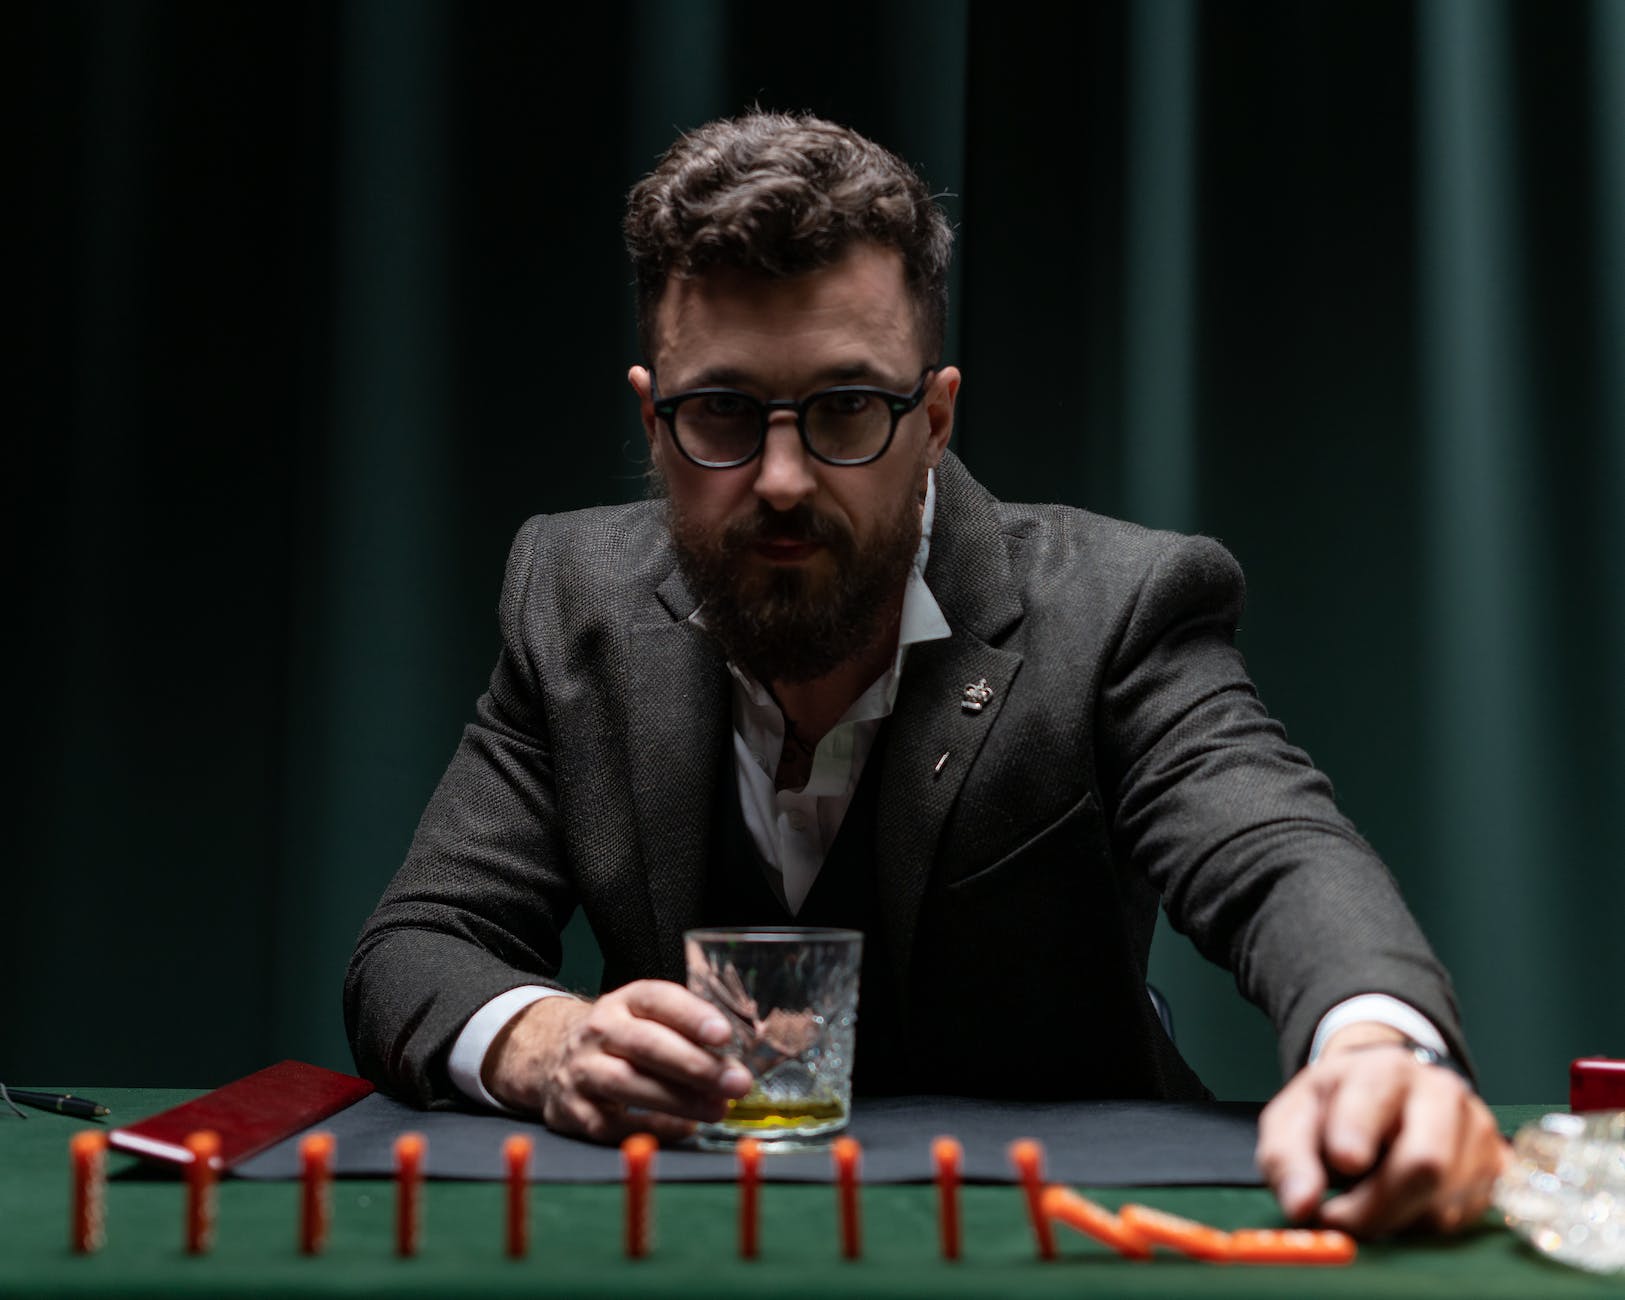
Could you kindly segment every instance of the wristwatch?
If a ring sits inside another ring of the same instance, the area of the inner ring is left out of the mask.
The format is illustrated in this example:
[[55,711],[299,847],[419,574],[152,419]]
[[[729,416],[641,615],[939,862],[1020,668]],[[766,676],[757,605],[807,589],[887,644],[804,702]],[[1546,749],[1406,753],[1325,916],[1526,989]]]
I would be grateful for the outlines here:
[[1344,1051],[1358,1051],[1376,1048],[1391,1047],[1408,1052],[1418,1063],[1446,1069],[1458,1075],[1472,1087],[1473,1082],[1464,1066],[1448,1052],[1437,1050],[1406,1036],[1399,1039],[1382,1039],[1350,1046]]
[[1451,1071],[1471,1083],[1465,1068],[1459,1061],[1446,1051],[1439,1051],[1407,1038],[1401,1045],[1410,1050],[1414,1058],[1421,1064],[1438,1066]]

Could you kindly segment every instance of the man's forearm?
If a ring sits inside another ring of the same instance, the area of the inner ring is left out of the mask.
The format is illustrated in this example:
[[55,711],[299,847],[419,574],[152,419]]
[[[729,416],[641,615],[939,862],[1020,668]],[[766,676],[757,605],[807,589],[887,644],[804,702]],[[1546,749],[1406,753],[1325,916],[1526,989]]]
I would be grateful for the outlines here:
[[345,1016],[358,1071],[393,1095],[416,1106],[451,1105],[464,1101],[463,1090],[449,1078],[448,1065],[452,1048],[474,1011],[510,990],[539,982],[534,965],[527,969],[513,966],[491,951],[456,934],[427,928],[410,913],[404,918],[391,915],[399,909],[384,906],[369,923],[350,965],[345,987]]

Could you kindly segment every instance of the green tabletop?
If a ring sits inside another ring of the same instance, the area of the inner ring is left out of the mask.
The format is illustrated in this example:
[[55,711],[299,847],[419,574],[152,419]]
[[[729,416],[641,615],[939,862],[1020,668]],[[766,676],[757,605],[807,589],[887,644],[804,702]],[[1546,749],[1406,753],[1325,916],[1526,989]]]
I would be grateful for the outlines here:
[[[834,1194],[827,1187],[773,1184],[762,1191],[762,1258],[747,1263],[736,1255],[736,1192],[730,1185],[688,1184],[657,1189],[655,1250],[642,1262],[622,1258],[620,1189],[612,1186],[537,1184],[532,1188],[531,1253],[521,1261],[503,1256],[503,1188],[498,1184],[436,1182],[427,1186],[422,1253],[410,1260],[394,1256],[393,1189],[388,1181],[346,1180],[335,1185],[332,1240],[319,1258],[297,1253],[297,1185],[227,1180],[220,1187],[217,1241],[211,1254],[193,1259],[182,1250],[183,1187],[177,1179],[148,1176],[132,1158],[110,1156],[106,1247],[95,1256],[75,1257],[67,1245],[68,1138],[87,1122],[34,1112],[27,1120],[0,1119],[0,1296],[248,1294],[592,1295],[687,1294],[714,1296],[1200,1295],[1523,1296],[1625,1293],[1625,1278],[1597,1278],[1547,1263],[1491,1222],[1458,1237],[1364,1245],[1352,1267],[1315,1269],[1199,1264],[1161,1255],[1149,1263],[1128,1262],[1061,1228],[1062,1259],[1037,1261],[1020,1194],[1014,1187],[969,1186],[963,1191],[964,1259],[951,1264],[938,1256],[935,1191],[927,1186],[876,1186],[862,1192],[864,1257],[854,1263],[838,1259]],[[1111,1208],[1133,1199],[1226,1228],[1281,1225],[1274,1201],[1262,1190],[1229,1188],[1115,1189],[1096,1193]],[[126,1123],[197,1095],[192,1089],[73,1089],[114,1107],[113,1122]],[[1496,1106],[1506,1131],[1557,1106]]]

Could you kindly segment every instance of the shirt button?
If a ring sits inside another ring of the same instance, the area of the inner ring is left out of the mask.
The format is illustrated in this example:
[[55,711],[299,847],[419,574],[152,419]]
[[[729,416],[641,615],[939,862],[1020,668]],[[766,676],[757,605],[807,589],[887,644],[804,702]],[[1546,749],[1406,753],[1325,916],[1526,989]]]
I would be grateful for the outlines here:
[[807,815],[799,809],[789,811],[787,819],[791,828],[798,833],[805,830],[808,823]]

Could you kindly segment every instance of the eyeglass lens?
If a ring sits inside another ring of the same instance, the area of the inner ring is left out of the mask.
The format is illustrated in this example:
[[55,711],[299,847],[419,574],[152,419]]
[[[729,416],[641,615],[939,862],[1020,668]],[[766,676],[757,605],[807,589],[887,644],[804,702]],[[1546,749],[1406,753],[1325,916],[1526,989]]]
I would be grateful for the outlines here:
[[[762,436],[765,411],[760,404],[741,394],[700,394],[679,403],[674,413],[676,437],[688,454],[703,461],[726,463],[752,456]],[[883,447],[892,433],[893,415],[891,405],[881,395],[859,391],[836,391],[819,396],[805,407],[804,422],[806,437],[815,453],[833,460],[854,460],[873,455]]]

